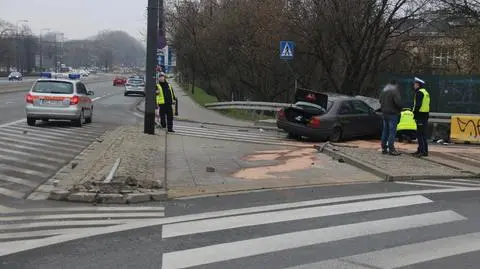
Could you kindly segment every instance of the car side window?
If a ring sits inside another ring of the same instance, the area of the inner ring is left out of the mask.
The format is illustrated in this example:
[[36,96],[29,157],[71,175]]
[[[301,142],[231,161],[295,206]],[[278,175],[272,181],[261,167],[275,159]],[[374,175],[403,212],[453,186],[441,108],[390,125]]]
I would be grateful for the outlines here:
[[359,100],[353,100],[355,101],[351,101],[352,107],[355,115],[356,114],[366,114],[366,115],[370,114],[371,109],[368,105],[363,102]]
[[351,114],[353,113],[352,108],[349,102],[342,102],[342,103],[339,109],[338,114],[341,115],[346,115]]
[[77,93],[80,94],[87,95],[87,91],[85,85],[82,83],[77,83]]

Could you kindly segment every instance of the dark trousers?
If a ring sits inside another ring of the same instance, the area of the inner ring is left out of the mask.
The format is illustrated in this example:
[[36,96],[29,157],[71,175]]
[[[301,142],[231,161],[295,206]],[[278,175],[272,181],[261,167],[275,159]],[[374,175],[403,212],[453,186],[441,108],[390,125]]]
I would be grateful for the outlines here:
[[383,127],[381,139],[381,143],[382,149],[383,151],[390,150],[391,152],[395,151],[395,147],[394,145],[396,134],[396,130],[399,119],[399,116],[395,114],[384,114],[383,117]]
[[172,130],[173,128],[173,112],[172,105],[170,104],[161,104],[163,105],[159,105],[159,113],[161,124],[161,125],[164,129],[166,126],[168,130]]
[[420,120],[416,120],[417,126],[417,135],[418,147],[417,152],[423,154],[428,154],[427,132],[428,124],[428,119],[422,119]]

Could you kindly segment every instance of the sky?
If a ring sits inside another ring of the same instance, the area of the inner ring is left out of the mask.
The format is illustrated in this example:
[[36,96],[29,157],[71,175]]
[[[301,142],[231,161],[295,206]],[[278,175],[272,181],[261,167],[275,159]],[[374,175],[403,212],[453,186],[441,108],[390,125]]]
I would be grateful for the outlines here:
[[[27,23],[22,22],[30,27],[35,35],[39,35],[42,28],[49,28],[53,31],[58,32],[64,32],[66,40],[73,39],[80,39],[90,37],[102,30],[122,30],[139,39],[143,38],[139,32],[145,32],[146,26],[146,12],[147,0],[75,0],[71,1],[65,0],[0,0],[0,18],[14,24],[19,20],[28,20]],[[42,29],[42,34],[49,32]]]

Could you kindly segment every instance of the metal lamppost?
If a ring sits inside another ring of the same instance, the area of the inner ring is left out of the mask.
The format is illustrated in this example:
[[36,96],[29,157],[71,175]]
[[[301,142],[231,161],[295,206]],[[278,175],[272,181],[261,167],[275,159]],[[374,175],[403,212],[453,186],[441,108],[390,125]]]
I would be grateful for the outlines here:
[[43,71],[43,38],[42,31],[49,31],[52,29],[48,28],[44,28],[40,29],[39,41],[39,45],[40,49],[39,51],[40,57],[40,70]]
[[148,0],[147,15],[147,44],[146,67],[146,90],[145,105],[144,128],[144,133],[149,134],[155,134],[155,95],[156,89],[155,84],[155,71],[157,59],[156,60],[157,45],[158,17],[164,14],[158,14],[158,9],[159,5],[163,5],[163,0]]
[[23,22],[26,23],[29,21],[27,20],[17,20],[16,23],[16,57],[16,71],[19,72],[20,66],[19,61],[20,63],[19,46],[19,23]]

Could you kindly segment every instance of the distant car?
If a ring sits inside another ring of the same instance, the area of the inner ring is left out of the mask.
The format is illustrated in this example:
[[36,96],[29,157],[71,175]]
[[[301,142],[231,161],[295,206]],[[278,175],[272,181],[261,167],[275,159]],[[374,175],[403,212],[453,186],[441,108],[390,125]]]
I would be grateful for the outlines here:
[[37,120],[49,121],[49,119],[66,120],[71,120],[75,126],[81,127],[85,123],[91,123],[93,118],[93,103],[91,97],[94,93],[88,90],[83,82],[78,80],[79,76],[74,79],[61,79],[43,78],[36,81],[29,92],[26,96],[26,110],[27,124],[30,126],[35,126]]
[[11,72],[8,77],[8,80],[11,81],[21,81],[23,79],[23,75],[19,72]]
[[125,77],[118,76],[114,78],[113,82],[113,86],[124,86],[126,84],[127,80]]
[[135,78],[132,78],[128,79],[125,85],[124,97],[125,96],[127,96],[131,94],[139,94],[145,96],[145,83],[143,79]]
[[374,109],[358,98],[338,95],[329,96],[325,94],[307,91],[299,91],[296,96],[295,104],[283,109],[278,112],[277,127],[287,132],[290,138],[297,139],[304,137],[321,140],[329,140],[333,142],[338,142],[347,139],[370,136],[377,136],[381,133],[382,123],[381,117]]

